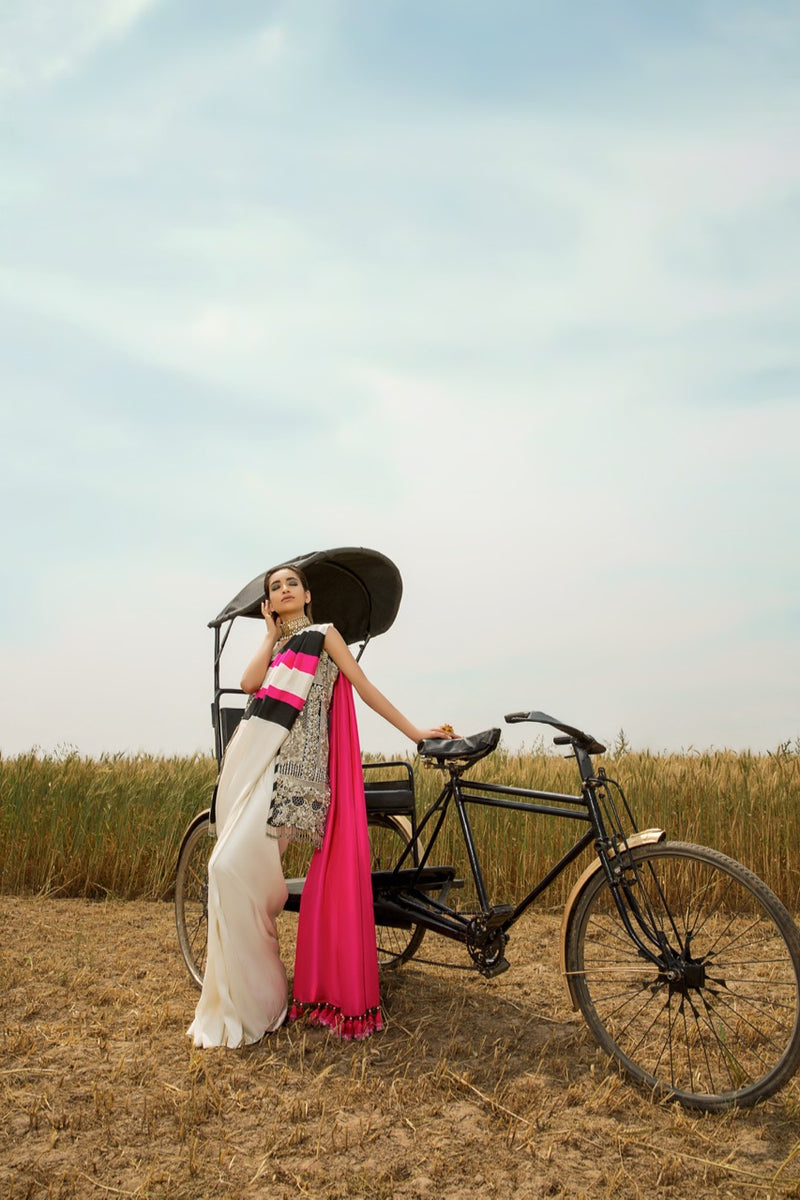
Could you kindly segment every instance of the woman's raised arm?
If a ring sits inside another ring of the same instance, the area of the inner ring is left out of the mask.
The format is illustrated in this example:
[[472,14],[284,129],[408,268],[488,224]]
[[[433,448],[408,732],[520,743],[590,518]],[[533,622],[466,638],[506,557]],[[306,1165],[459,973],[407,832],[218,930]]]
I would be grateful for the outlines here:
[[415,743],[428,738],[453,736],[450,732],[440,727],[422,729],[417,727],[396,708],[392,704],[369,680],[355,659],[338,631],[331,625],[326,635],[324,645],[325,649],[344,676],[348,679],[360,697],[368,706]]
[[260,607],[266,624],[266,634],[263,642],[251,661],[245,669],[240,682],[241,690],[248,694],[254,693],[261,687],[271,660],[275,644],[278,639],[279,630],[267,603],[265,600]]

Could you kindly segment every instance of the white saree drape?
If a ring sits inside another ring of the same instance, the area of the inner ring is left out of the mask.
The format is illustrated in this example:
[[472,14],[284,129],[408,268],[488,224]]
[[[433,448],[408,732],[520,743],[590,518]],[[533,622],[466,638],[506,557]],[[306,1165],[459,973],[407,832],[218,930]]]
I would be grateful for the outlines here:
[[263,762],[253,721],[239,727],[226,756],[226,769],[234,772],[229,786],[219,789],[217,800],[217,841],[209,862],[208,935],[207,961],[202,993],[188,1034],[197,1046],[237,1046],[257,1041],[283,1022],[287,1007],[287,978],[279,953],[276,920],[286,902],[287,891],[281,867],[279,841],[265,834],[265,820],[271,802],[274,762]]
[[238,1046],[255,1042],[282,1024],[287,1010],[287,977],[279,953],[276,919],[286,903],[287,891],[281,865],[279,840],[266,834],[266,821],[272,801],[276,754],[302,708],[313,681],[327,626],[313,626],[290,639],[271,665],[263,687],[252,699],[226,751],[215,797],[217,840],[209,862],[208,931],[207,961],[201,995],[188,1033],[197,1047]]

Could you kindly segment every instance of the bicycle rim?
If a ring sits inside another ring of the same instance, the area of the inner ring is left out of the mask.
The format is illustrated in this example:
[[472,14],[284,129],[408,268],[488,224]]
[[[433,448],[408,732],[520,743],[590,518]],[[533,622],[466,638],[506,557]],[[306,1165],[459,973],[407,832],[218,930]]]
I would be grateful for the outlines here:
[[174,897],[176,927],[180,948],[190,974],[197,986],[202,987],[207,951],[208,921],[208,861],[215,843],[209,834],[209,813],[205,812],[197,816],[185,834],[178,857]]
[[751,1105],[775,1092],[791,1077],[800,1062],[800,933],[779,899],[746,868],[716,851],[683,843],[665,843],[633,849],[631,868],[627,870],[632,901],[664,946],[660,967],[647,961],[625,930],[603,871],[593,876],[579,898],[568,931],[567,964],[574,996],[599,1043],[634,1077],[659,1093],[695,1108],[712,1110]]
[[[368,829],[371,859],[371,871],[391,870],[397,863],[403,851],[411,840],[411,825],[405,818],[374,812],[368,813]],[[386,969],[397,967],[414,956],[426,932],[422,926],[409,922],[402,926],[376,924],[376,938],[379,968]]]

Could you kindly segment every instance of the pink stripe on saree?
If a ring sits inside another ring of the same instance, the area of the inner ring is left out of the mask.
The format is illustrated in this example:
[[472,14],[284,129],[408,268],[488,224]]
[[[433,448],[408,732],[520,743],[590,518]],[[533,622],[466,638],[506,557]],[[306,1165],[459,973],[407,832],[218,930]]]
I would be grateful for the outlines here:
[[284,666],[313,675],[315,674],[319,660],[319,656],[296,651],[287,648],[272,659],[270,667]]
[[369,847],[360,750],[351,685],[340,672],[334,687],[330,713],[330,773],[331,801],[322,848],[313,854],[301,900],[290,1020],[304,1015],[312,1023],[328,1027],[332,1033],[346,1039],[362,1039],[382,1028]]
[[266,697],[287,703],[299,711],[302,710],[305,703],[305,697],[301,697],[291,692],[283,690],[271,685],[258,690],[254,694],[257,698],[262,699]]

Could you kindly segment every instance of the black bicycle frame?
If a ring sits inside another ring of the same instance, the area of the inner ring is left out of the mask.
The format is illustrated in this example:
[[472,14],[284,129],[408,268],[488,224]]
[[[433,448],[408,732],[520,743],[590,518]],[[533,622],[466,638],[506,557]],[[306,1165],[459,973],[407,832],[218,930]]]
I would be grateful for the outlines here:
[[[474,915],[461,914],[425,891],[427,865],[452,802],[455,806],[483,918],[493,917],[467,809],[469,804],[561,818],[585,823],[590,827],[521,900],[491,926],[504,934],[581,853],[593,844],[627,932],[644,955],[661,968],[665,960],[644,943],[631,923],[631,913],[645,936],[663,953],[665,948],[641,911],[623,872],[632,865],[619,813],[610,794],[611,782],[602,771],[595,776],[590,756],[580,745],[572,744],[584,787],[580,796],[460,779],[460,772],[451,770],[449,779],[417,825],[416,836],[420,837],[435,818],[435,824],[424,852],[412,869],[402,869],[412,853],[411,844],[405,849],[393,871],[383,878],[379,903],[382,916],[415,921],[442,935],[463,942]],[[614,835],[609,835],[597,793],[601,789],[614,827]]]
[[[475,783],[452,776],[417,825],[418,839],[438,814],[433,830],[418,864],[411,870],[402,870],[412,853],[412,845],[407,847],[395,867],[398,889],[403,891],[402,901],[397,905],[398,915],[417,919],[436,932],[461,940],[472,918],[458,913],[421,891],[426,867],[452,802],[456,809],[479,901],[484,915],[491,911],[467,807],[472,804],[521,812],[563,817],[589,824],[589,829],[497,927],[502,931],[510,928],[535,899],[587,848],[598,839],[587,797],[559,794],[485,783]],[[387,895],[381,897],[382,907],[396,907]],[[503,799],[506,797],[522,797],[526,799]]]

